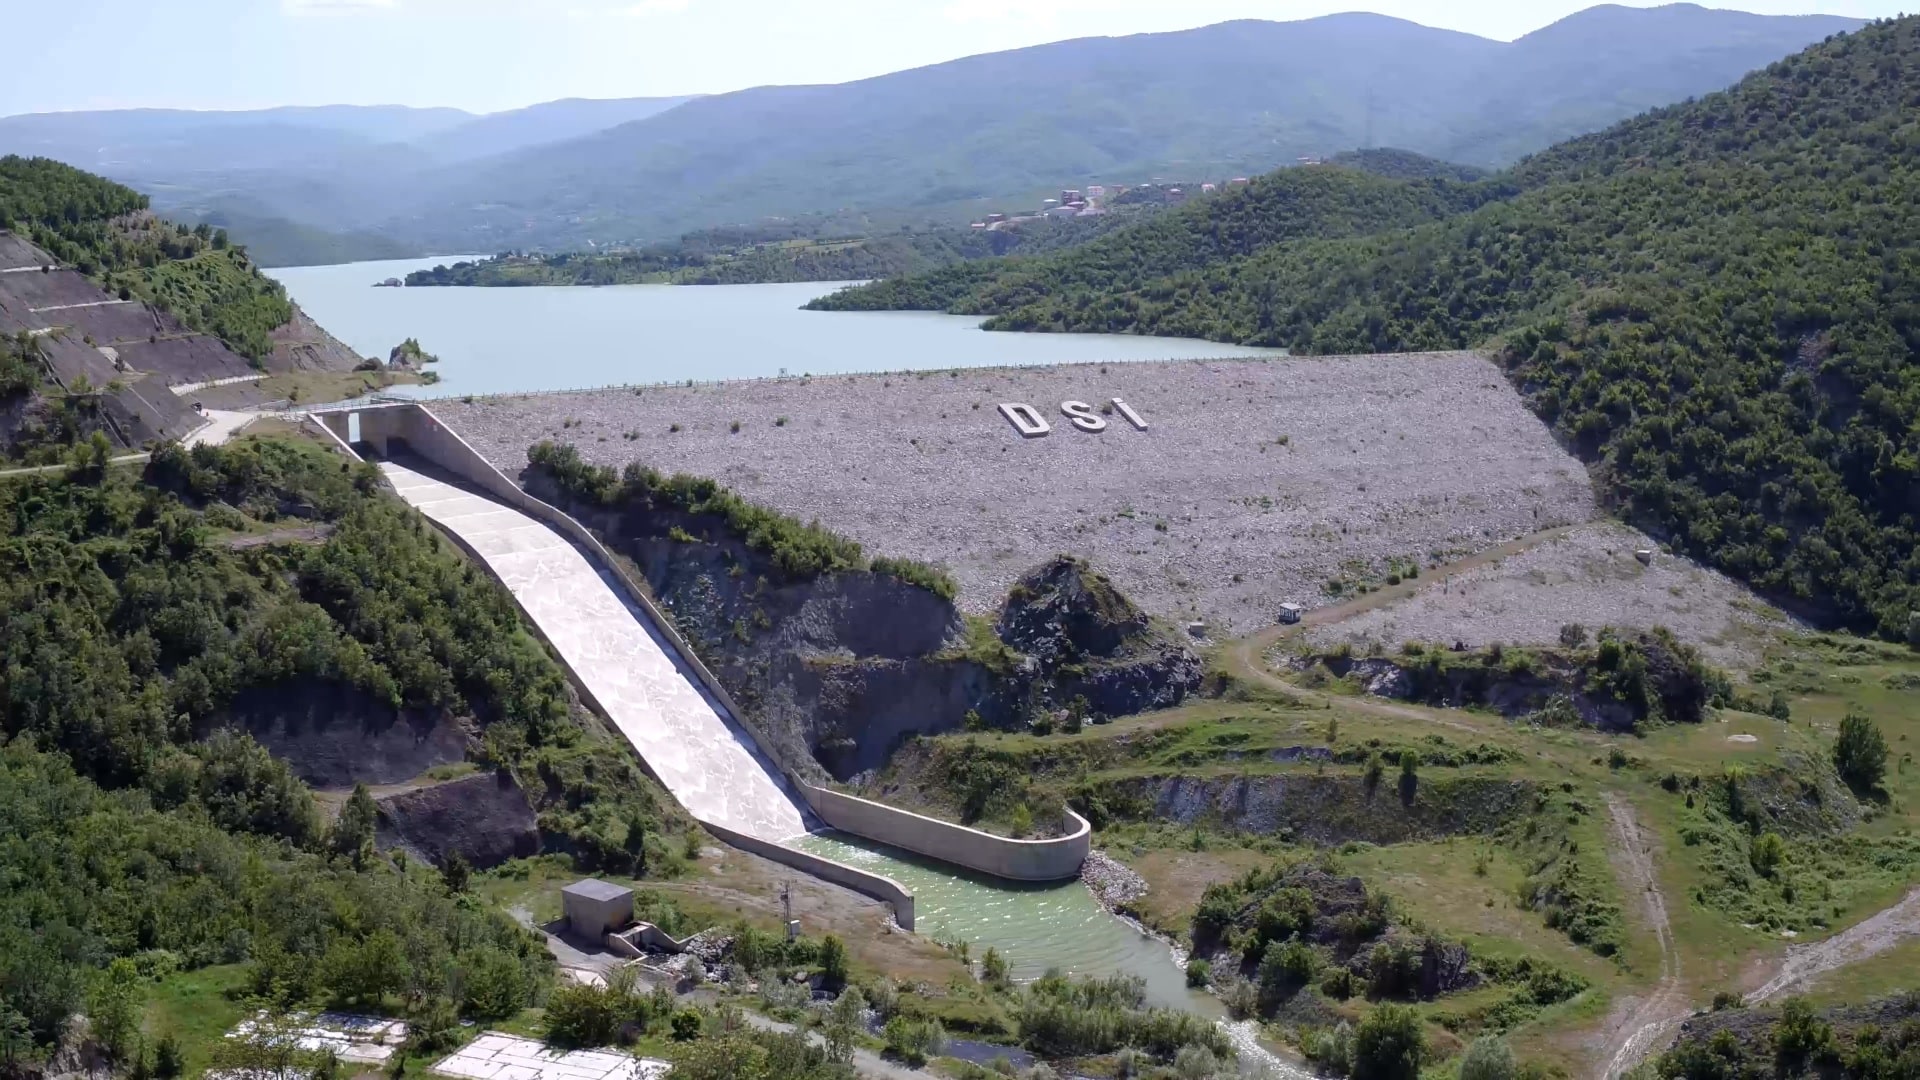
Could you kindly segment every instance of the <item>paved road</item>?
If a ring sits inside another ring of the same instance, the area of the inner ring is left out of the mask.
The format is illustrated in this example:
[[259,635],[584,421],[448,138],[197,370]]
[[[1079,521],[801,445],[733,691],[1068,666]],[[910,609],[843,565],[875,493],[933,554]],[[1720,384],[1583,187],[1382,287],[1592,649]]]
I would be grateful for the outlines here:
[[806,833],[806,819],[774,768],[763,759],[747,735],[730,726],[695,682],[678,665],[621,593],[567,540],[545,524],[507,506],[396,463],[380,465],[402,498],[459,538],[494,571],[651,770],[696,818],[775,843]]
[[169,388],[176,396],[185,396],[204,389],[234,384],[258,381],[269,377],[264,371],[250,374],[176,385]]
[[112,299],[108,300],[62,305],[57,305],[28,309],[29,313],[36,314],[69,310],[119,305],[133,303],[133,301],[127,300]]
[[209,419],[207,423],[186,438],[185,443],[190,447],[204,444],[221,445],[237,434],[259,417],[259,413],[221,410],[205,410],[204,415]]

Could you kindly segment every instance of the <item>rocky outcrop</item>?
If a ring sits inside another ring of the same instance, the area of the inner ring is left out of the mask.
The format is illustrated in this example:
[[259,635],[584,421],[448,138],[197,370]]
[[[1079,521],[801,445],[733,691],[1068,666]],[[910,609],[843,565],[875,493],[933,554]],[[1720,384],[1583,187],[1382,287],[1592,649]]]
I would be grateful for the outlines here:
[[1204,670],[1200,660],[1178,636],[1157,627],[1106,579],[1078,558],[1061,555],[1022,577],[1011,590],[995,623],[1000,640],[1029,659],[1022,673],[1030,678],[1029,695],[1039,706],[1065,706],[1083,698],[1093,718],[1123,716],[1174,705],[1199,689]]
[[1322,775],[1303,772],[1264,776],[1196,776],[1180,775],[1133,777],[1101,783],[1096,793],[1108,815],[1121,818],[1161,820],[1278,837],[1325,847],[1358,841],[1383,845],[1491,832],[1530,811],[1536,786],[1528,781],[1497,777],[1424,775],[1405,788],[1390,775],[1371,787],[1362,775]]
[[1176,704],[1200,685],[1201,662],[1177,637],[1153,625],[1104,579],[1076,560],[1056,559],[1023,578],[993,625],[970,624],[950,599],[891,574],[864,570],[795,576],[709,518],[662,505],[614,509],[573,499],[541,468],[522,474],[528,491],[572,514],[631,564],[674,623],[790,767],[815,778],[850,779],[879,768],[908,737],[958,730],[971,714],[990,727],[1016,727],[1046,713],[1083,707],[1094,716],[1120,716]]
[[274,348],[266,364],[267,370],[272,372],[305,371],[340,372],[354,370],[364,360],[355,351],[336,338],[308,316],[298,305],[294,303],[292,319],[270,333]]
[[456,850],[475,868],[486,869],[514,858],[528,857],[541,852],[541,838],[535,814],[517,783],[505,772],[488,772],[377,800],[380,816],[376,840],[383,848],[397,847],[438,866]]
[[1700,722],[1715,694],[1725,690],[1725,676],[1706,665],[1695,650],[1662,631],[1618,633],[1607,631],[1592,649],[1448,649],[1412,647],[1398,656],[1357,657],[1346,651],[1297,657],[1293,664],[1306,671],[1322,665],[1336,677],[1352,679],[1369,694],[1445,707],[1480,707],[1547,725],[1581,725],[1611,732],[1628,732],[1644,721]]
[[345,789],[357,784],[388,785],[409,781],[432,767],[464,761],[469,738],[467,728],[449,714],[396,709],[388,702],[355,687],[318,680],[304,680],[276,686],[243,690],[228,708],[224,723],[244,728],[274,755],[285,760],[306,783],[320,789]]
[[1838,776],[1828,758],[1789,753],[1784,755],[1782,764],[1730,770],[1721,781],[1729,787],[1726,793],[1730,808],[1756,832],[1770,830],[1793,836],[1835,836],[1847,833],[1858,824],[1863,813],[1859,802]]

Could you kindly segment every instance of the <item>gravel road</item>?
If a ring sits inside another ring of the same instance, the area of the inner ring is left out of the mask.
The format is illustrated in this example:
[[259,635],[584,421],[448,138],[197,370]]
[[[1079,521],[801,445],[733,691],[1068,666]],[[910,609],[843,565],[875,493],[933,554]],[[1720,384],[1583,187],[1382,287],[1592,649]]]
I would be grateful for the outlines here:
[[[1458,556],[1554,525],[1589,520],[1596,512],[1588,476],[1526,408],[1494,364],[1471,353],[1085,365],[787,379],[434,403],[435,411],[510,474],[524,465],[526,446],[543,438],[573,442],[589,460],[614,466],[634,462],[713,477],[757,501],[845,532],[876,552],[948,565],[960,582],[963,608],[989,611],[1022,572],[1059,551],[1085,555],[1149,612],[1174,619],[1204,618],[1224,632],[1243,633],[1271,623],[1278,602],[1324,603],[1323,583],[1343,575],[1383,575],[1388,557],[1431,559]],[[1099,435],[1078,431],[1060,411],[1069,398],[1098,405],[1118,396],[1149,425],[1141,432],[1114,413]],[[1046,437],[1023,439],[996,409],[1003,402],[1029,403],[1053,425]]]

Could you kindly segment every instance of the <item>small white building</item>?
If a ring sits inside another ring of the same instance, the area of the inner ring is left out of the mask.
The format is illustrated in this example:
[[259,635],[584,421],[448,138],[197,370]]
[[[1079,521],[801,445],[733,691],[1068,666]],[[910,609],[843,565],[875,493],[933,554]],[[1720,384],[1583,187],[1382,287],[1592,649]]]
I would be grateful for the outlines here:
[[1290,625],[1300,623],[1304,611],[1300,605],[1292,603],[1282,603],[1279,610],[1279,623]]

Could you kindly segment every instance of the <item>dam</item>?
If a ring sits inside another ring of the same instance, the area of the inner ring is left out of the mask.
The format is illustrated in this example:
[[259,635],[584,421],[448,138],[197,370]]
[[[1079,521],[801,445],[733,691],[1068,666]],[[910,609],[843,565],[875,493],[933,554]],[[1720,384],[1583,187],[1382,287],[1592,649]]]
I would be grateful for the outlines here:
[[[633,746],[643,765],[706,829],[731,845],[886,902],[902,928],[944,942],[1000,949],[1023,982],[1054,968],[1071,975],[1141,977],[1149,1004],[1195,1012],[1220,1022],[1240,1053],[1241,1066],[1294,1080],[1310,1075],[1261,1046],[1251,1025],[1227,1023],[1219,1000],[1188,986],[1167,944],[1107,911],[1077,877],[1091,845],[1091,825],[1068,810],[1073,827],[1065,837],[1015,841],[809,784],[787,771],[740,716],[728,693],[619,563],[579,522],[521,490],[421,404],[399,403],[305,413],[349,458],[375,461],[392,490],[501,581],[540,636],[552,647],[578,690]],[[917,900],[923,896],[927,920],[917,927]]]
[[[307,413],[346,455],[376,462],[389,486],[502,583],[534,629],[552,649],[579,692],[633,747],[643,767],[710,832],[737,847],[890,903],[902,928],[915,929],[914,893],[888,875],[889,860],[873,852],[890,848],[1002,882],[1074,882],[1089,849],[1091,826],[1074,815],[1068,835],[1035,841],[1000,837],[811,784],[785,767],[644,589],[590,532],[566,514],[524,492],[421,404],[395,403]],[[840,847],[827,833],[849,838],[866,848]]]

